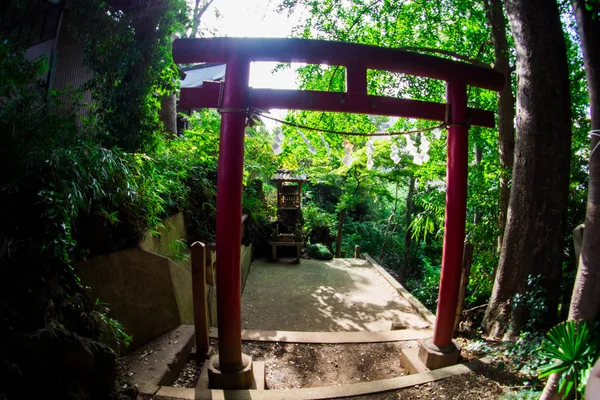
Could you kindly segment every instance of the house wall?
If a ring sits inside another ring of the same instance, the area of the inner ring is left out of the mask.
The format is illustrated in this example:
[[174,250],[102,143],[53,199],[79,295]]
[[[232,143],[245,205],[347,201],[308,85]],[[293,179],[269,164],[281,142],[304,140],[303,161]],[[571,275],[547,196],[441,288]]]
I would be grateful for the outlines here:
[[[48,63],[52,62],[54,52],[56,44],[56,39],[55,38],[42,42],[28,48],[25,52],[25,60],[34,60],[40,57],[44,57]],[[47,82],[49,78],[49,70],[44,72],[43,76],[39,77],[45,82]]]
[[56,51],[54,65],[51,75],[50,88],[57,91],[66,91],[61,96],[61,100],[67,109],[71,106],[76,106],[76,110],[77,114],[83,117],[87,115],[88,108],[87,104],[91,103],[91,94],[87,91],[83,93],[83,98],[75,100],[72,97],[72,91],[81,88],[93,75],[92,71],[84,65],[84,50],[83,45],[76,40],[70,27],[70,23],[71,14],[65,10],[61,23],[56,46]]

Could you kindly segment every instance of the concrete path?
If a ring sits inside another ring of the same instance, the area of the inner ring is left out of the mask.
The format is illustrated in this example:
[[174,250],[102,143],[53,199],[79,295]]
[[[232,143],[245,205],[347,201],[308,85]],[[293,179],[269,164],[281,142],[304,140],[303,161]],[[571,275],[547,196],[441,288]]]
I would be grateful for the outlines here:
[[429,325],[397,291],[365,260],[353,259],[335,259],[331,261],[302,260],[300,265],[285,265],[256,260],[252,265],[242,298],[242,312],[243,328],[251,330],[271,330],[329,332],[354,331],[373,331],[390,330],[392,322],[399,322],[408,328],[423,328]]

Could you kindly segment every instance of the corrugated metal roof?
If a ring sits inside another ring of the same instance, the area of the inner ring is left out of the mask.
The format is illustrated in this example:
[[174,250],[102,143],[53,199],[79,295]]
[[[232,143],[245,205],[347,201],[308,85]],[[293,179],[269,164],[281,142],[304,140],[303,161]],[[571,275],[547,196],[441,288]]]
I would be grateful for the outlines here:
[[181,88],[192,88],[201,87],[204,81],[215,81],[223,79],[225,75],[225,64],[219,64],[215,65],[211,65],[209,66],[203,65],[184,70],[186,76],[181,82]]
[[288,181],[289,182],[305,182],[307,177],[306,174],[296,175],[286,171],[283,171],[275,174],[272,178],[273,181],[278,182]]

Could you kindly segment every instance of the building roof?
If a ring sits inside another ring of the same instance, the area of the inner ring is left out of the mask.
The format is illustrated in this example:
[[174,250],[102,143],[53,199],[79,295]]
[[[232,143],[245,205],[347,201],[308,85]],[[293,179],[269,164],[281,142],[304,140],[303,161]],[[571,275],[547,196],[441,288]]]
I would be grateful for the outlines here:
[[185,68],[183,70],[185,76],[181,81],[181,88],[194,88],[201,87],[204,81],[215,81],[222,80],[225,75],[225,64],[216,64],[201,64],[197,66]]
[[283,171],[279,170],[271,179],[275,182],[305,182],[307,177],[306,174],[296,175],[293,174],[288,171]]

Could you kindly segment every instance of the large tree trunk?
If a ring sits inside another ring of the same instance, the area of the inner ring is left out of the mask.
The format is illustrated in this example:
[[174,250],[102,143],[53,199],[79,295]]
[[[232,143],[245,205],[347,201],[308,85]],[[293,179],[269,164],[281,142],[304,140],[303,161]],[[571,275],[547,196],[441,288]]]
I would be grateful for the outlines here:
[[[589,176],[588,197],[584,232],[578,271],[570,306],[569,319],[584,320],[595,320],[600,314],[600,297],[597,292],[600,284],[600,145],[590,159],[589,168]],[[600,20],[592,18],[593,13],[587,10],[583,0],[575,0],[573,6],[576,17],[581,40],[588,85],[591,108],[591,122],[592,130],[600,130]],[[591,135],[591,148],[594,149],[600,141],[600,137]]]
[[502,244],[510,195],[510,176],[513,165],[515,141],[514,136],[514,100],[511,81],[511,72],[508,55],[509,51],[502,0],[484,0],[488,23],[491,25],[495,59],[494,68],[504,74],[506,85],[498,94],[498,120],[500,167],[501,167],[498,223],[500,234],[498,241],[499,250]]
[[513,308],[510,301],[516,293],[526,293],[527,275],[543,275],[542,284],[546,287],[548,312],[543,320],[552,325],[556,318],[568,193],[571,133],[570,95],[566,51],[558,8],[554,0],[534,0],[530,1],[508,0],[505,5],[517,50],[518,93],[517,100],[517,139],[507,223],[493,290],[484,320],[484,327],[490,335],[495,337],[518,332],[528,316],[522,307]]
[[[576,280],[574,286],[569,313],[569,319],[595,321],[600,314],[600,297],[597,290],[600,285],[600,222],[600,151],[596,150],[589,160],[589,178],[588,195],[585,224]],[[577,22],[584,59],[591,107],[591,124],[592,130],[600,130],[600,75],[598,69],[600,65],[600,21],[593,18],[593,11],[587,10],[584,0],[573,0],[573,7]],[[562,396],[557,394],[559,376],[553,374],[549,379],[540,398],[544,400],[558,399]],[[600,142],[600,137],[591,135],[591,147],[592,151]]]

